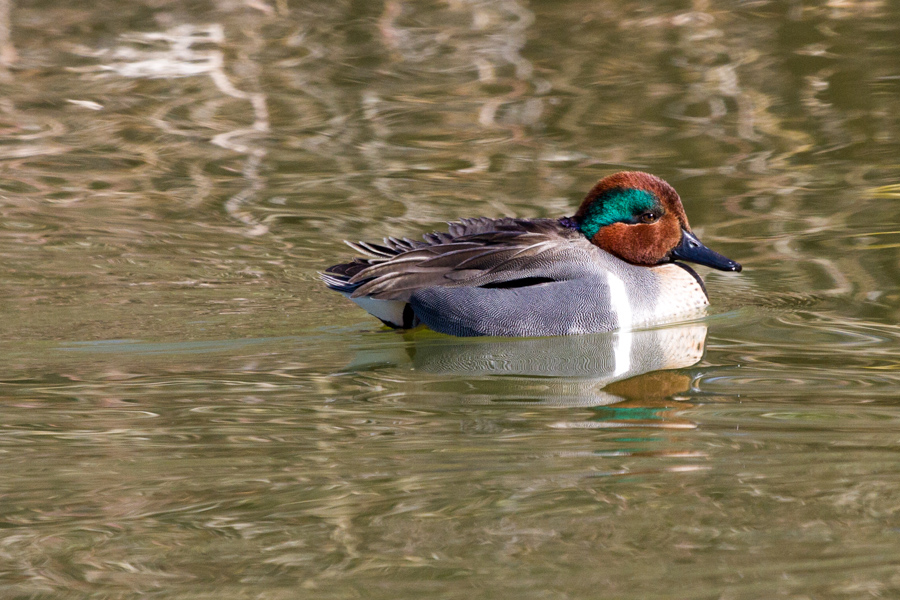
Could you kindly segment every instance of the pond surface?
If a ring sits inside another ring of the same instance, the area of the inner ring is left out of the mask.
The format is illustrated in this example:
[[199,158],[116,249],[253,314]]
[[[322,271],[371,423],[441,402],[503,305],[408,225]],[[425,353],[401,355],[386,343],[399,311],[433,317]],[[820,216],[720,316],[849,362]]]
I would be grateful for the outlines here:
[[[2,84],[0,103],[0,348],[0,596],[7,598],[423,598],[897,598],[900,581],[900,5],[886,0],[799,2],[467,1],[429,2],[100,0],[86,4],[33,0],[0,5]],[[745,265],[741,274],[702,270],[714,307],[698,322],[633,333],[532,340],[456,339],[421,331],[399,335],[319,283],[316,272],[352,255],[341,240],[420,235],[460,216],[567,216],[597,178],[622,169],[646,169],[678,188],[694,229],[708,245]]]

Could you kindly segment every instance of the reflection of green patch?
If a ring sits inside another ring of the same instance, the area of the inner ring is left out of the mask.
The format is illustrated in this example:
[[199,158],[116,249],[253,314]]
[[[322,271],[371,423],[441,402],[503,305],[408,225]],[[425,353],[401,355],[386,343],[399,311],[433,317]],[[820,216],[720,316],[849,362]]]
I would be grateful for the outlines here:
[[635,215],[658,207],[658,201],[652,193],[643,190],[633,189],[613,189],[603,194],[589,206],[579,225],[581,231],[589,240],[603,227],[617,222],[630,221]]
[[653,408],[631,407],[618,407],[605,406],[593,408],[599,414],[593,420],[664,420],[660,414],[670,409],[664,407]]

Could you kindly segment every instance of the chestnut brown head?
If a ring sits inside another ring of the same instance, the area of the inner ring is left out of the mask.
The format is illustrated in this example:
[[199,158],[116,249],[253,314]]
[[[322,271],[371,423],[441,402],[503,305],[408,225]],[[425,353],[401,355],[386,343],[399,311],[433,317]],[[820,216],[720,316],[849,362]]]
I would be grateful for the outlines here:
[[601,179],[589,192],[573,218],[582,233],[595,245],[629,263],[644,266],[653,266],[681,259],[728,271],[741,271],[741,265],[705,247],[692,233],[679,196],[675,190],[662,179],[643,172],[620,172]]

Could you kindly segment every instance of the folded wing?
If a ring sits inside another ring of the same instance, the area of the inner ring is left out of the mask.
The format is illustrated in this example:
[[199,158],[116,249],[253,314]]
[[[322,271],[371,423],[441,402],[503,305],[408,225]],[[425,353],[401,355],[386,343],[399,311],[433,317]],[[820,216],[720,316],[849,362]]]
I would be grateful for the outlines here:
[[576,278],[590,272],[593,262],[591,257],[592,247],[578,232],[561,226],[557,220],[481,219],[466,219],[450,225],[448,232],[426,234],[423,242],[406,239],[386,238],[382,244],[360,242],[348,244],[366,257],[329,268],[322,277],[330,287],[357,297],[365,296],[381,300],[409,300],[416,291],[436,287],[520,288]]

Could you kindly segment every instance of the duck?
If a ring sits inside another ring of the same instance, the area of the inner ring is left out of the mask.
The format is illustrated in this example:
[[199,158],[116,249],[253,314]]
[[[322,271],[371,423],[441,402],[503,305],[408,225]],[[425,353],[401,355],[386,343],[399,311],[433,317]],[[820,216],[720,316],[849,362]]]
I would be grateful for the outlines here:
[[422,326],[452,336],[490,336],[523,337],[571,335],[631,330],[700,317],[709,305],[709,297],[702,278],[685,261],[728,272],[741,272],[742,265],[706,247],[691,230],[680,196],[666,181],[647,172],[623,171],[601,178],[590,190],[573,216],[557,218],[464,218],[449,224],[447,231],[424,234],[422,241],[387,236],[382,243],[345,242],[361,256],[327,268],[320,276],[327,287],[342,294],[391,328],[406,330]]

